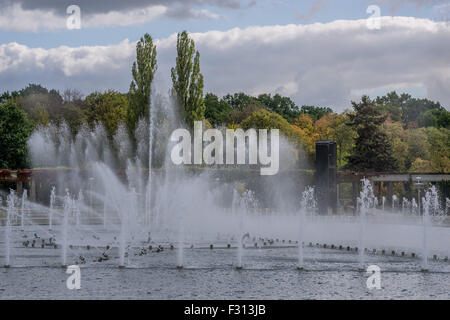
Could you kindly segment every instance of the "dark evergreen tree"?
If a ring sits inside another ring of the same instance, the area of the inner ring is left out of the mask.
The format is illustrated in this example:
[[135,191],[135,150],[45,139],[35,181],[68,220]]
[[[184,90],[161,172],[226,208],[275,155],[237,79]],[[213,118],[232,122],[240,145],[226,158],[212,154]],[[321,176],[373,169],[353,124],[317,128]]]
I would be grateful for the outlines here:
[[388,116],[382,114],[376,106],[375,103],[370,100],[368,96],[363,96],[361,103],[352,102],[354,113],[349,114],[349,125],[353,126],[357,133],[357,137],[355,141],[355,145],[350,156],[347,157],[348,163],[344,168],[356,171],[364,171],[389,172],[397,170],[397,164],[395,159],[392,155],[392,147],[385,132],[384,133],[381,126]]

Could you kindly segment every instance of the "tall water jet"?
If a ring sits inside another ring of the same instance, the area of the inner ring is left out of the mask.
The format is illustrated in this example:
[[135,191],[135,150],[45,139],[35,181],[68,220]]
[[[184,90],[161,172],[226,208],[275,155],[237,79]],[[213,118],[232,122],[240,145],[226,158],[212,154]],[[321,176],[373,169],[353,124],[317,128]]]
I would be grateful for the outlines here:
[[415,198],[412,198],[411,203],[411,214],[414,215],[419,215],[417,202],[416,202]]
[[421,270],[424,271],[428,271],[428,242],[427,244],[428,238],[429,216],[431,203],[431,199],[432,195],[429,189],[425,194],[425,197],[422,198],[423,218],[423,231],[422,254],[422,266]]
[[27,191],[25,188],[23,191],[21,205],[21,230],[24,231],[25,211],[26,207],[27,195]]
[[70,195],[67,189],[66,190],[66,195],[64,198],[63,214],[64,214],[63,218],[62,239],[62,267],[66,267],[67,265],[67,261],[68,239],[68,231],[69,215],[71,210],[72,202]]
[[145,201],[145,205],[147,225],[151,228],[151,208],[152,186],[153,158],[153,146],[154,124],[154,117],[155,113],[152,107],[149,106],[149,142],[148,149],[149,147],[148,154],[148,174],[147,191]]
[[244,240],[248,235],[244,233],[244,214],[248,209],[250,205],[251,197],[250,191],[246,190],[244,184],[238,184],[235,188],[233,195],[233,199],[232,208],[234,216],[239,215],[239,230],[238,241],[237,260],[237,264],[236,269],[242,269],[243,267],[242,259],[244,246]]
[[395,209],[395,204],[397,200],[397,196],[395,195],[393,195],[392,198],[392,210],[394,213]]
[[177,269],[182,269],[184,265],[184,260],[183,262],[184,254],[184,244],[183,240],[180,240],[179,242],[177,254]]
[[384,213],[385,209],[385,203],[386,199],[384,195],[382,198],[382,210]]
[[365,243],[366,223],[366,216],[374,197],[372,186],[369,180],[365,178],[361,180],[363,184],[358,201],[360,204],[359,208],[360,216],[360,221],[359,244],[359,261],[360,269],[364,270],[365,257],[365,253],[364,251],[365,247]]
[[429,214],[435,216],[440,216],[442,212],[441,211],[439,198],[437,190],[435,186],[433,186],[435,185],[431,186],[429,190],[430,194],[430,209]]
[[50,202],[49,215],[48,220],[49,218],[49,230],[52,230],[53,224],[53,219],[54,207],[56,199],[55,185],[51,189]]
[[182,269],[184,264],[183,258],[184,258],[184,225],[183,212],[187,211],[185,210],[179,210],[179,217],[178,222],[179,220],[179,226],[178,237],[179,237],[178,241],[179,245],[178,244],[177,259],[177,267],[178,269]]
[[15,191],[10,189],[10,193],[7,197],[7,215],[6,220],[5,241],[5,268],[9,268],[10,266],[10,259],[11,241],[10,236],[11,238],[11,221],[14,215],[15,207]]
[[120,226],[119,247],[119,268],[125,268],[125,258],[127,239],[129,216],[128,212],[127,212],[121,211],[123,212],[119,212],[121,226]]
[[107,208],[106,195],[103,199],[103,229],[106,230],[106,214]]
[[[303,244],[302,246],[304,235],[303,237],[304,229],[304,225],[303,227],[304,221],[304,212],[306,208],[303,202],[300,207],[299,218],[299,226],[298,247],[298,262],[297,269],[302,270],[303,268],[303,263],[304,259],[303,254]],[[304,199],[305,195],[303,195]]]
[[236,189],[235,189],[233,193],[233,200],[232,204],[233,216],[235,216],[239,214],[239,229],[237,257],[237,269],[242,269],[243,267],[242,263],[243,237],[243,211],[241,205],[241,197]]
[[300,205],[299,220],[299,225],[298,248],[298,262],[297,269],[302,270],[304,267],[304,262],[303,243],[305,238],[304,235],[304,230],[306,230],[305,226],[306,218],[305,220],[306,211],[315,208],[316,204],[314,192],[314,187],[306,187],[305,191],[302,193],[302,197]]
[[402,213],[403,215],[410,211],[411,205],[412,205],[410,201],[406,198],[403,197],[402,204]]
[[84,204],[84,197],[82,192],[80,189],[78,196],[78,198],[75,202],[75,198],[74,201],[76,204],[75,209],[76,207],[76,213],[75,211],[76,217],[76,225],[79,226],[81,222],[81,218],[82,214],[81,208]]

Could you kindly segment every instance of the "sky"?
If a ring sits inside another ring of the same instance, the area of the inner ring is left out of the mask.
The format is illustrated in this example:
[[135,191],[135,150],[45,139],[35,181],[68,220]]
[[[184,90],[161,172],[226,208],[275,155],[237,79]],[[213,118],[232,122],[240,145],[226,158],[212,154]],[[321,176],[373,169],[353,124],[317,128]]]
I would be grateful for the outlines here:
[[[69,88],[81,90],[84,94],[111,89],[127,92],[131,79],[131,66],[135,58],[135,43],[147,32],[156,42],[158,54],[158,69],[155,80],[156,91],[166,93],[171,85],[170,69],[175,63],[176,34],[184,30],[190,31],[201,56],[201,70],[205,78],[205,91],[221,96],[228,93],[245,92],[249,94],[276,93],[291,97],[298,105],[312,105],[330,107],[339,112],[349,107],[365,93],[373,97],[395,90],[409,93],[415,97],[436,100],[449,110],[450,103],[450,2],[443,0],[323,0],[290,1],[286,0],[108,0],[69,0],[0,0],[0,92],[20,89],[33,82],[62,91]],[[80,21],[79,29],[68,28],[68,22]],[[70,5],[78,6],[80,15],[73,9]]]

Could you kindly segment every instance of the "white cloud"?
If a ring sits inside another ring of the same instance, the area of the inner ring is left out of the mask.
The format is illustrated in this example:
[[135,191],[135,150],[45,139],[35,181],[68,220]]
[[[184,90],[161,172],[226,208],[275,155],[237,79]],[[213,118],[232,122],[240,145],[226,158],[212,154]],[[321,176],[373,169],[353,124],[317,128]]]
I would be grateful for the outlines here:
[[[379,92],[381,88],[391,89],[411,88],[415,92],[425,92],[428,98],[440,101],[448,108],[450,104],[450,61],[447,56],[450,51],[450,28],[446,23],[422,19],[399,17],[382,17],[382,30],[367,30],[366,20],[348,21],[338,21],[322,24],[252,27],[245,29],[232,29],[224,32],[212,31],[192,35],[201,54],[201,68],[205,78],[205,90],[221,95],[240,91],[256,94],[266,92],[278,92],[289,95],[299,104],[311,104],[334,107],[339,110],[350,106],[350,99],[357,99],[361,92]],[[88,92],[97,89],[111,88],[126,91],[131,80],[130,67],[134,57],[134,44],[125,41],[117,45],[73,48],[62,47],[46,50],[12,43],[0,45],[0,86],[3,90],[19,89],[31,82],[37,82],[47,86],[62,89],[67,87],[78,88]],[[158,76],[160,89],[166,92],[168,88],[160,85],[170,85],[170,70],[175,60],[176,35],[156,41],[158,49]]]
[[224,17],[218,14],[210,12],[210,11],[205,9],[195,10],[189,7],[183,6],[182,6],[168,10],[166,15],[169,17],[179,19],[193,19],[197,20],[202,19],[220,19],[224,18]]
[[88,27],[101,27],[114,26],[116,25],[121,26],[125,26],[148,22],[164,15],[168,9],[164,6],[159,5],[155,6],[152,6],[140,9],[136,9],[128,11],[118,12],[120,11],[111,11],[107,13],[100,13],[92,15],[87,16],[85,20],[86,21],[82,20],[83,26]]
[[11,43],[0,45],[0,87],[5,90],[23,87],[30,83],[41,83],[49,87],[58,89],[73,88],[78,88],[86,92],[90,92],[94,90],[103,90],[111,88],[124,89],[129,85],[131,65],[135,55],[135,44],[125,40],[118,44],[110,46],[86,46],[75,48],[63,46],[47,50],[40,48],[32,48],[16,43]]
[[[17,3],[0,9],[0,29],[8,31],[17,31],[21,32],[26,31],[38,32],[43,30],[52,31],[66,28],[66,20],[69,15],[65,16],[58,14],[52,10],[31,9],[27,10],[23,9],[21,5]],[[81,10],[81,28],[117,26],[125,26],[148,22],[166,14],[168,9],[164,6],[158,5],[142,8],[133,9],[128,11],[110,11],[106,13],[97,13],[89,15],[85,15],[83,10]]]
[[20,4],[14,4],[10,6],[4,7],[0,11],[0,29],[8,31],[31,31],[36,32],[41,29],[50,30],[54,30],[62,28],[66,26],[66,20],[64,17],[55,15],[54,11],[39,10],[41,9],[31,10],[23,10]]

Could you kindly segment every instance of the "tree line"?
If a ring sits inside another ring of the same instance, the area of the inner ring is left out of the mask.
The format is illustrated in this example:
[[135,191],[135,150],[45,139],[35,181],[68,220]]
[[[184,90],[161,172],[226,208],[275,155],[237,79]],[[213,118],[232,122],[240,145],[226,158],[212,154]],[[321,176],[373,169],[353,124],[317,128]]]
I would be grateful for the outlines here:
[[[219,97],[213,93],[204,93],[204,78],[200,70],[200,52],[196,50],[194,41],[186,31],[178,34],[175,66],[171,69],[172,87],[169,95],[173,99],[175,108],[189,128],[197,120],[204,121],[207,127],[239,128],[276,128],[300,151],[296,154],[300,163],[313,163],[315,155],[315,143],[320,140],[328,139],[336,141],[338,152],[338,165],[341,169],[359,171],[381,171],[450,172],[450,114],[439,102],[414,98],[407,94],[390,93],[374,99],[364,95],[360,102],[352,102],[351,108],[341,113],[335,113],[330,107],[299,106],[290,99],[279,94],[264,94],[253,96],[240,92]],[[146,34],[136,44],[136,59],[131,68],[132,79],[128,93],[123,93],[113,90],[97,91],[85,96],[77,90],[68,89],[61,93],[53,89],[48,89],[39,84],[30,84],[22,90],[0,94],[0,167],[15,169],[29,166],[27,155],[27,139],[35,127],[66,122],[74,136],[84,123],[92,127],[99,123],[104,126],[108,137],[112,139],[120,124],[125,124],[132,144],[136,148],[135,132],[139,121],[143,119],[148,122],[152,105],[151,94],[152,84],[157,67],[157,50],[150,35]]]

